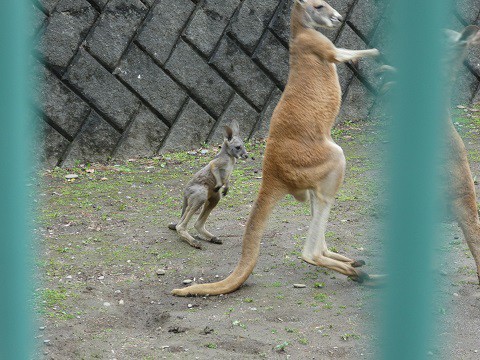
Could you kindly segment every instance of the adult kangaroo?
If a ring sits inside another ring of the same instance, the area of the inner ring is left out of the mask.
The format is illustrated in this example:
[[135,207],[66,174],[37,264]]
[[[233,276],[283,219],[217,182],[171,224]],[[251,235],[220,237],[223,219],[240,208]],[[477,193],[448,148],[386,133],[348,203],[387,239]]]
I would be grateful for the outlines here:
[[320,28],[331,28],[337,26],[342,19],[339,13],[324,1],[316,0],[295,0],[291,16],[290,61],[289,77],[282,96],[273,113],[263,163],[262,183],[245,228],[241,258],[231,275],[219,282],[195,285],[171,291],[176,295],[215,295],[233,292],[243,284],[252,272],[257,262],[261,240],[268,218],[277,202],[290,193],[300,202],[310,199],[312,207],[312,218],[306,242],[302,254],[302,259],[309,263],[331,269],[346,275],[359,282],[368,279],[368,275],[356,268],[364,264],[328,250],[325,240],[325,230],[328,217],[336,193],[343,180],[345,168],[345,159],[342,149],[331,139],[331,129],[339,112],[341,101],[341,91],[335,64],[365,57],[379,55],[378,50],[374,49],[357,51],[338,48],[326,37],[315,29]]

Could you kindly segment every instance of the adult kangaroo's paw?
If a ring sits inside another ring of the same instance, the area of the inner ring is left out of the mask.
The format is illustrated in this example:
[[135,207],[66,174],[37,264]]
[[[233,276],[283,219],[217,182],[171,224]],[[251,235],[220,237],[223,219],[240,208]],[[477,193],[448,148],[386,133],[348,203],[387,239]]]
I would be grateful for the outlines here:
[[361,283],[365,283],[363,282],[370,279],[370,276],[365,272],[361,270],[355,270],[356,274],[357,275],[353,275],[349,276],[350,279],[356,282]]
[[357,268],[365,265],[365,261],[361,260],[357,260],[352,263],[351,264],[352,267]]
[[176,226],[177,224],[172,223],[168,225],[168,228],[171,230],[176,230]]

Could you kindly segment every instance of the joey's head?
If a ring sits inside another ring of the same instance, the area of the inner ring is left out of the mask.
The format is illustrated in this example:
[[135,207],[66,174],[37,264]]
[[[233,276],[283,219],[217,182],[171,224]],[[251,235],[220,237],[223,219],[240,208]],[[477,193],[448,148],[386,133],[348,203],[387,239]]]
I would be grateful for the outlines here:
[[241,157],[241,158],[246,159],[248,158],[247,152],[244,146],[244,144],[239,134],[239,126],[237,121],[233,120],[230,125],[226,125],[224,128],[224,146],[226,150],[228,155],[233,157],[237,159]]
[[295,7],[294,11],[300,12],[300,20],[303,26],[316,29],[321,28],[334,28],[338,26],[343,19],[341,15],[325,1],[321,0],[295,0]]

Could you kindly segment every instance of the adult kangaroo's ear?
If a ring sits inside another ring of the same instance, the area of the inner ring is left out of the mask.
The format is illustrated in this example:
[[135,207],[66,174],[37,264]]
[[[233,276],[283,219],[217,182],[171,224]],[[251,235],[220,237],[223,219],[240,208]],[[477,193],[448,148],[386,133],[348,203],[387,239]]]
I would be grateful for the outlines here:
[[229,141],[231,141],[233,137],[233,131],[231,127],[227,125],[224,126],[224,130],[225,138]]
[[465,42],[469,44],[475,44],[480,43],[480,36],[479,31],[480,33],[480,29],[478,26],[474,25],[468,25],[463,31],[458,41],[461,42]]

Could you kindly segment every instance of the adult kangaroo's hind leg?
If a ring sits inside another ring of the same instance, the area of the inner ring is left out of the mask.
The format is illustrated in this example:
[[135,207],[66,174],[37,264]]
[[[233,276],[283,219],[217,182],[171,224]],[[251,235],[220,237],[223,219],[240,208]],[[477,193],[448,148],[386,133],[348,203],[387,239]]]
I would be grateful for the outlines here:
[[473,256],[477,269],[477,274],[480,284],[480,222],[478,213],[475,193],[473,188],[471,192],[458,199],[454,200],[453,204],[458,223],[462,229],[465,239]]
[[369,278],[367,274],[354,268],[364,265],[364,261],[355,261],[345,256],[333,252],[328,249],[325,239],[325,234],[327,222],[331,207],[334,201],[334,197],[343,179],[345,166],[345,159],[342,151],[338,148],[332,153],[337,155],[332,157],[329,164],[324,165],[325,172],[326,174],[315,189],[310,190],[310,196],[312,212],[312,218],[307,239],[302,254],[302,259],[307,262],[315,265],[325,267],[341,273],[350,277],[354,280],[361,282]]
[[198,218],[194,226],[201,236],[202,236],[207,240],[213,243],[218,244],[223,244],[222,240],[218,238],[205,229],[205,223],[212,210],[216,207],[221,197],[220,192],[213,192],[212,196],[206,201],[201,213]]

